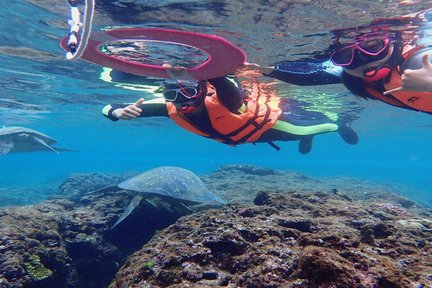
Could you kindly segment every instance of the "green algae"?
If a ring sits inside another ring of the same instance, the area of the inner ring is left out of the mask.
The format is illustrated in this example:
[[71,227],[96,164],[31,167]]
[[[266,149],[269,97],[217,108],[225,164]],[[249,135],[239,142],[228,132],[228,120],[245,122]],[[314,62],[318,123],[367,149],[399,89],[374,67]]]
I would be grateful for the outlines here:
[[53,271],[45,267],[41,261],[39,256],[34,254],[29,256],[27,261],[24,264],[26,271],[30,276],[33,280],[38,281],[45,279],[49,277],[53,274]]
[[143,268],[146,270],[150,270],[155,267],[155,262],[151,260],[149,261],[148,261],[143,264]]

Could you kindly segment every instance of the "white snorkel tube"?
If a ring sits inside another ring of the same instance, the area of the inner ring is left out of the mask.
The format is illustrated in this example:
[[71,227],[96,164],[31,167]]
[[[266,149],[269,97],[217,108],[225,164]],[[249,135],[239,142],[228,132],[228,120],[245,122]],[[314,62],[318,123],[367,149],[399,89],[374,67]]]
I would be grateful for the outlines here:
[[[86,5],[85,6],[84,23],[81,23],[80,18],[80,13],[77,6],[77,0],[67,0],[71,7],[71,20],[67,21],[70,27],[70,32],[68,36],[68,46],[69,50],[66,54],[66,58],[69,60],[76,60],[80,58],[84,51],[87,45],[90,36],[92,24],[95,5],[95,0],[85,0]],[[81,26],[83,27],[83,32],[80,41],[78,41],[78,33]]]

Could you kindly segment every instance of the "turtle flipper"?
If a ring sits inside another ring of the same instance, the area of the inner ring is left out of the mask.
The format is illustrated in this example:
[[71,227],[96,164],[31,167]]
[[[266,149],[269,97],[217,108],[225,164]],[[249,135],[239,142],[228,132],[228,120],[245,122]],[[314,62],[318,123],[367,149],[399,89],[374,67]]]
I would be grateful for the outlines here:
[[180,202],[180,205],[187,209],[188,210],[193,213],[197,212],[186,204],[182,202]]
[[142,196],[138,195],[131,200],[131,201],[123,213],[121,214],[116,222],[111,228],[112,229],[115,227],[127,217],[128,217],[133,210],[137,207],[143,198]]
[[6,140],[0,140],[0,157],[1,157],[7,154],[12,151],[14,147],[14,143],[13,141],[9,139],[4,139]]
[[44,147],[46,147],[46,150],[50,150],[56,153],[59,153],[59,151],[58,151],[51,146],[49,145],[43,140],[37,137],[34,137],[33,140],[34,140],[40,144]]

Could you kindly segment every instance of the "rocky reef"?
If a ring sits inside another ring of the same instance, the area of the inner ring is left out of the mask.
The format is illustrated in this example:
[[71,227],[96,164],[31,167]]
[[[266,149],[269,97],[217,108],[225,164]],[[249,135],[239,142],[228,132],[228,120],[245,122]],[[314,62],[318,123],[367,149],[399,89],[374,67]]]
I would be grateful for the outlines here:
[[93,173],[71,175],[61,186],[55,198],[36,205],[0,209],[0,287],[66,287],[70,288],[131,287],[432,287],[432,211],[392,191],[391,186],[350,178],[316,179],[291,171],[281,171],[245,165],[227,165],[202,178],[209,188],[230,203],[223,208],[198,211],[183,207],[168,207],[159,203],[147,203],[143,201],[133,214],[113,230],[112,225],[131,199],[125,190],[98,195],[85,193],[123,180],[134,174],[116,175]]
[[111,229],[112,225],[127,206],[132,197],[124,191],[103,194],[85,195],[86,193],[111,184],[116,180],[120,181],[130,174],[119,176],[96,173],[71,175],[59,188],[56,199],[52,199],[36,205],[0,209],[0,288],[19,287],[53,287],[57,288],[68,287],[107,287],[120,266],[128,255],[139,248],[150,239],[156,230],[164,228],[173,223],[181,216],[192,212],[182,207],[168,210],[143,202],[134,214],[115,229]]
[[431,219],[423,218],[395,205],[379,205],[350,202],[336,195],[320,192],[287,194],[268,192],[260,192],[252,205],[231,205],[221,210],[211,210],[184,217],[152,238],[142,249],[132,255],[121,269],[111,287],[389,287],[432,287],[432,250],[430,244],[432,234]]

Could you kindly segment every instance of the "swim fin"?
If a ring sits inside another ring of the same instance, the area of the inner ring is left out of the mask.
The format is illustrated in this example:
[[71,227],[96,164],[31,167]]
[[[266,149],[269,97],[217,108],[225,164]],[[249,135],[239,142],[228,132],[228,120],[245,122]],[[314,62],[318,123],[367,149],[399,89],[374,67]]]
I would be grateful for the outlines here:
[[302,154],[306,154],[310,152],[312,148],[312,146],[313,136],[311,135],[310,135],[302,137],[299,141],[299,152]]
[[357,134],[355,130],[346,123],[342,123],[344,124],[339,124],[338,132],[342,139],[347,143],[351,145],[354,145],[358,143],[359,139]]

